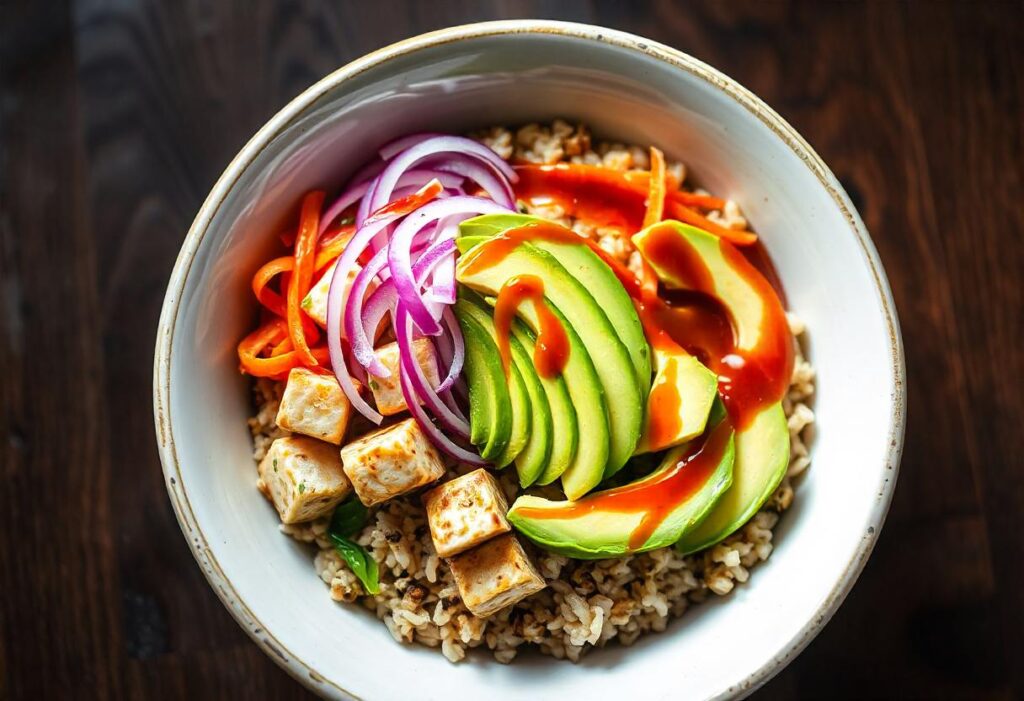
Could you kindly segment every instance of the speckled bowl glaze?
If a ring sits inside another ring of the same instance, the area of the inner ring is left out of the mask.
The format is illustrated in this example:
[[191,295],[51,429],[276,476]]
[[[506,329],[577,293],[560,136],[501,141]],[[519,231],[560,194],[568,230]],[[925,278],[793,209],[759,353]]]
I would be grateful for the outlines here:
[[[379,50],[335,71],[292,101],[251,139],[218,180],[190,229],[170,280],[158,332],[153,380],[156,426],[167,489],[186,538],[214,590],[252,639],[300,682],[333,698],[412,699],[499,698],[517,699],[732,698],[756,689],[798,654],[833,614],[856,580],[878,536],[895,484],[904,426],[904,364],[897,317],[881,264],[862,222],[832,173],[797,133],[759,99],[724,75],[679,51],[632,35],[593,26],[535,21],[473,24],[431,33]],[[658,144],[716,194],[738,200],[766,244],[782,278],[791,306],[809,327],[809,352],[819,374],[812,466],[776,532],[776,551],[733,595],[696,607],[661,634],[646,636],[633,646],[595,650],[576,665],[528,653],[506,667],[482,653],[454,666],[434,650],[397,644],[381,623],[359,607],[335,604],[314,571],[310,552],[277,531],[277,517],[257,491],[246,418],[251,412],[248,380],[238,373],[235,346],[255,319],[248,278],[270,251],[275,228],[295,213],[295,202],[309,187],[336,187],[380,145],[397,135],[426,130],[457,132],[484,126],[558,118],[585,121],[598,135],[643,145]]]

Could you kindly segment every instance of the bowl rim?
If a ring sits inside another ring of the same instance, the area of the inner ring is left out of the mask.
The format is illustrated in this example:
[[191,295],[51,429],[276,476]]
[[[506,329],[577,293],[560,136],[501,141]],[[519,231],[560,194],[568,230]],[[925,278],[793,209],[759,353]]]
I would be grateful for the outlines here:
[[463,24],[421,34],[375,50],[333,71],[299,94],[262,126],[227,166],[203,203],[186,236],[169,279],[157,331],[153,373],[154,419],[165,484],[174,512],[193,555],[217,596],[254,642],[287,673],[314,693],[354,699],[358,696],[326,678],[276,639],[237,593],[208,545],[209,539],[195,517],[181,475],[170,414],[171,350],[179,306],[194,258],[214,216],[241,173],[271,141],[323,95],[353,77],[400,57],[453,42],[501,35],[540,34],[586,40],[640,53],[697,77],[735,101],[776,134],[811,171],[839,209],[862,250],[873,280],[887,328],[893,381],[891,392],[893,407],[889,420],[889,445],[868,528],[825,600],[794,637],[778,648],[767,662],[730,687],[720,689],[712,698],[738,698],[750,694],[777,674],[810,643],[843,602],[862,570],[880,534],[897,481],[906,421],[905,359],[898,318],[891,290],[875,247],[859,215],[833,173],[800,134],[762,100],[725,74],[679,50],[633,34],[596,25],[546,20],[519,19]]

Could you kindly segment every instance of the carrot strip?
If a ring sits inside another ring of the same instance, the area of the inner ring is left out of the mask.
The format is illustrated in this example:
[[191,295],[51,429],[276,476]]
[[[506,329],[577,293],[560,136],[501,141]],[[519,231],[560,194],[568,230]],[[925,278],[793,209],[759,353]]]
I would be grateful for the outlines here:
[[648,186],[647,207],[643,222],[642,228],[646,228],[663,220],[666,195],[665,177],[666,167],[663,153],[655,147],[651,146],[650,151],[651,168]]
[[682,191],[669,192],[668,197],[673,201],[682,205],[701,208],[709,210],[722,209],[725,205],[725,200],[714,196]]
[[705,230],[736,245],[744,246],[757,242],[757,235],[751,232],[731,230],[716,224],[697,212],[681,204],[671,202],[669,208],[673,217],[681,221]]
[[389,203],[370,214],[366,221],[367,223],[390,215],[406,215],[416,210],[437,197],[444,188],[438,180],[434,179],[417,192]]
[[291,256],[286,256],[273,259],[262,266],[257,272],[252,281],[252,289],[257,299],[262,305],[275,314],[282,317],[286,316],[285,302],[279,294],[267,288],[273,278],[282,273],[292,271],[295,262]]
[[[241,341],[237,348],[241,372],[260,377],[266,377],[284,380],[290,370],[303,364],[297,351],[292,350],[268,357],[260,357],[265,351],[273,345],[275,350],[289,341],[287,320],[276,318],[260,326]],[[329,352],[325,346],[311,348],[310,353],[319,364],[329,365]]]
[[314,366],[319,362],[310,351],[303,327],[303,313],[300,308],[301,301],[311,287],[314,270],[316,245],[319,226],[319,217],[325,195],[324,191],[313,191],[306,195],[302,203],[298,235],[295,242],[294,268],[287,291],[286,308],[286,319],[293,346],[304,364]]

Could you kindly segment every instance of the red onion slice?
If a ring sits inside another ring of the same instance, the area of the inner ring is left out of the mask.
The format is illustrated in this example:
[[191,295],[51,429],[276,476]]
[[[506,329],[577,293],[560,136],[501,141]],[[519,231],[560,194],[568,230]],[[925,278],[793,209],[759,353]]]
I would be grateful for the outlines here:
[[328,348],[333,369],[341,387],[354,408],[374,423],[379,424],[384,417],[372,407],[362,398],[352,382],[341,341],[342,324],[343,320],[345,283],[352,267],[373,238],[382,230],[405,213],[379,212],[367,219],[366,223],[355,232],[342,252],[336,264],[329,289],[327,308],[327,334]]
[[450,308],[446,307],[442,315],[443,323],[449,334],[443,334],[438,338],[443,338],[451,344],[451,357],[444,358],[448,368],[447,376],[442,380],[437,389],[439,394],[447,393],[461,374],[464,365],[465,349],[464,339],[456,319]]
[[400,385],[406,402],[414,419],[433,445],[446,454],[455,459],[475,467],[483,467],[489,464],[477,454],[459,446],[449,438],[432,422],[423,409],[417,402],[409,382],[403,372],[400,376]]
[[462,214],[467,216],[492,213],[503,213],[510,210],[490,200],[466,195],[431,201],[405,218],[398,226],[392,236],[388,249],[388,264],[400,301],[404,303],[413,321],[422,333],[432,336],[440,332],[440,327],[428,308],[421,294],[412,270],[410,248],[416,233],[426,226],[440,219]]
[[470,157],[459,154],[453,154],[438,162],[432,167],[438,172],[446,172],[463,176],[475,182],[491,199],[511,209],[515,207],[515,196],[512,188],[508,181],[499,174],[496,174],[490,166]]
[[378,153],[381,159],[385,161],[389,161],[398,154],[426,140],[444,135],[443,133],[433,132],[422,132],[398,138],[390,142],[379,149]]
[[398,345],[402,376],[407,380],[415,398],[418,398],[437,419],[443,428],[463,440],[469,440],[469,425],[464,417],[456,415],[440,398],[435,389],[431,387],[422,369],[416,360],[412,346],[414,338],[413,327],[409,316],[403,304],[399,302],[396,312],[395,323],[395,334]]
[[[382,249],[359,271],[352,283],[344,310],[343,327],[353,356],[357,363],[373,375],[380,378],[390,377],[390,372],[377,358],[371,340],[383,314],[376,317],[376,323],[371,325],[364,311],[364,302],[368,288],[374,278],[380,276],[387,268],[387,249]],[[427,262],[428,270],[434,267],[433,259],[447,254],[450,258],[454,252],[454,245],[449,242],[449,246],[440,251],[435,252],[427,251],[422,257],[429,255]],[[414,245],[414,249],[422,245],[424,240],[433,234],[433,228],[427,227],[418,233]]]
[[[461,192],[461,187],[466,177],[456,172],[424,169],[412,169],[403,174],[396,186],[396,192],[392,194],[390,201],[400,198],[399,188],[413,188],[404,194],[409,194],[421,188],[433,179],[437,179],[448,190]],[[320,230],[320,236],[347,209],[365,196],[373,182],[367,180],[351,186],[346,190],[329,206],[321,219]],[[365,221],[367,215],[360,221]]]
[[479,143],[465,137],[449,136],[439,136],[426,139],[408,148],[394,157],[378,177],[371,199],[371,211],[381,207],[388,201],[402,174],[423,160],[450,154],[452,158],[473,158],[491,166],[496,174],[504,177],[506,181],[516,182],[518,178],[513,169],[493,151]]

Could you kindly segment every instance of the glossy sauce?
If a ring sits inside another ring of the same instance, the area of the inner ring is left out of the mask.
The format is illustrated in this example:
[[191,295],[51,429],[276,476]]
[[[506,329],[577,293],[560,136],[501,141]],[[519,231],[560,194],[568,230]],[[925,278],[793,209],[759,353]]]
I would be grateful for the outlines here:
[[[765,303],[765,314],[756,348],[738,349],[734,324],[726,308],[714,296],[713,276],[690,243],[677,235],[653,231],[651,258],[687,283],[688,290],[644,289],[633,273],[591,241],[555,224],[529,225],[502,235],[506,241],[488,254],[495,263],[520,242],[542,236],[564,241],[585,241],[611,267],[633,299],[649,342],[658,350],[686,350],[717,374],[728,417],[701,440],[693,440],[694,449],[673,468],[655,478],[587,497],[562,510],[522,509],[525,517],[544,518],[580,515],[596,510],[646,514],[629,539],[631,550],[643,545],[671,511],[694,494],[704,484],[719,463],[732,428],[743,429],[764,407],[780,400],[786,392],[793,367],[793,345],[783,307],[784,297],[777,275],[761,243],[739,248],[722,240],[722,250],[727,263],[753,287]],[[619,228],[629,235],[641,229],[647,205],[643,194],[623,187],[620,173],[602,174],[600,169],[578,169],[548,166],[517,169],[520,179],[515,188],[517,198],[536,206],[558,204],[568,215],[595,226]],[[681,401],[672,376],[678,370],[672,360],[665,368],[664,379],[653,387],[650,398],[653,415],[650,427],[656,437],[678,429]]]
[[614,227],[633,233],[641,229],[646,211],[645,194],[623,187],[621,174],[607,169],[555,166],[516,168],[520,180],[514,185],[517,198],[536,206],[555,204],[561,207],[567,215],[598,226]]
[[677,387],[678,375],[678,361],[676,357],[670,357],[666,363],[664,370],[651,389],[648,401],[647,445],[653,449],[666,445],[678,435],[682,427],[682,399]]
[[643,514],[643,519],[629,536],[628,547],[633,550],[640,548],[647,542],[667,516],[676,508],[697,493],[715,471],[724,455],[732,430],[728,419],[721,421],[702,441],[694,441],[692,450],[688,452],[672,467],[652,478],[591,495],[558,509],[534,508],[528,507],[518,509],[518,513],[527,518],[572,518],[581,517],[595,511],[629,514]]
[[[646,188],[632,188],[625,184],[629,175],[603,168],[561,164],[544,166],[519,166],[515,168],[520,180],[514,186],[517,199],[539,206],[556,204],[569,215],[594,226],[619,228],[630,235],[642,229],[646,210]],[[743,255],[770,283],[784,306],[786,301],[778,275],[766,251],[760,242],[741,247]]]
[[730,416],[738,429],[744,429],[762,408],[781,400],[787,389],[793,366],[793,345],[784,311],[771,286],[735,247],[723,242],[722,251],[728,265],[756,290],[765,307],[757,345],[753,348],[738,348],[733,323],[726,309],[713,297],[714,283],[712,275],[691,244],[667,227],[653,229],[649,234],[647,253],[655,264],[686,284],[689,289],[684,291],[663,292],[656,297],[646,295],[637,306],[646,328],[658,330],[650,338],[653,345],[669,342],[676,344],[696,357],[718,375],[720,393]]
[[539,331],[535,344],[533,361],[539,375],[546,378],[553,378],[562,372],[568,360],[570,350],[567,335],[559,319],[544,301],[544,287],[542,279],[534,275],[525,274],[515,276],[506,281],[499,292],[495,306],[494,319],[498,346],[506,376],[509,372],[511,357],[509,337],[513,320],[520,305],[527,301],[532,303],[539,322]]

